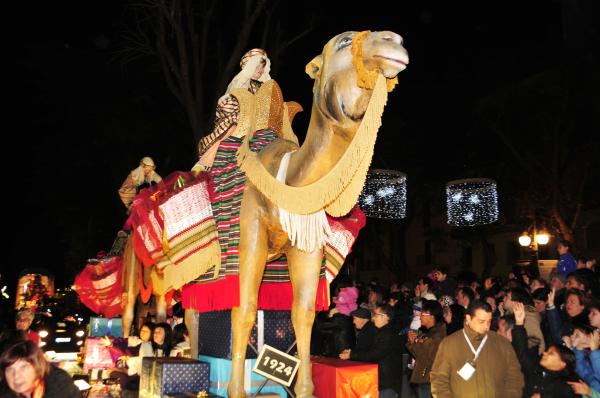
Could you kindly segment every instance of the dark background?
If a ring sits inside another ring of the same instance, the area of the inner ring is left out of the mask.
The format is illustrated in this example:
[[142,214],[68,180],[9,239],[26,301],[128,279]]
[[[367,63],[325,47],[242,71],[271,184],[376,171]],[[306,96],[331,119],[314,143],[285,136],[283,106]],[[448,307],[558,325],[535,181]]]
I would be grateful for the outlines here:
[[[403,1],[357,4],[345,2],[268,2],[281,31],[300,32],[312,23],[313,29],[279,55],[272,76],[280,83],[286,99],[299,101],[305,109],[293,126],[300,138],[308,122],[312,85],[303,68],[332,36],[347,30],[392,30],[402,35],[411,60],[388,102],[373,161],[375,167],[401,170],[409,174],[410,204],[419,200],[419,192],[436,191],[442,203],[445,181],[466,177],[489,177],[498,180],[504,214],[510,216],[514,198],[531,188],[532,179],[519,174],[524,169],[514,150],[543,158],[559,136],[550,134],[553,126],[566,125],[560,129],[560,148],[567,151],[570,166],[597,157],[598,135],[599,6],[596,0],[523,0],[519,1],[413,2]],[[126,63],[119,55],[123,32],[132,27],[127,2],[91,1],[67,1],[14,4],[6,14],[10,50],[4,54],[12,67],[7,77],[6,109],[12,122],[5,130],[5,206],[8,255],[2,260],[2,284],[14,285],[19,270],[30,267],[44,267],[55,273],[59,285],[72,283],[74,275],[100,250],[108,250],[126,216],[116,190],[142,156],[152,156],[162,177],[176,170],[189,170],[195,162],[195,140],[183,111],[167,87],[156,58],[151,55]],[[241,2],[225,1],[214,22],[223,48],[234,45]],[[584,195],[586,207],[599,206],[597,160],[590,169]],[[222,93],[207,83],[210,101]],[[209,70],[216,78],[220,71]]]

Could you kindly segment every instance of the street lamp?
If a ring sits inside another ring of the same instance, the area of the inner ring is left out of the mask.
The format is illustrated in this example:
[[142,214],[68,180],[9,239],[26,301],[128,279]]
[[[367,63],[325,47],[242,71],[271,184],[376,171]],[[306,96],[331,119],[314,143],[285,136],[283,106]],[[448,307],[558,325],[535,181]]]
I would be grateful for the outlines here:
[[537,277],[539,274],[538,262],[539,256],[539,245],[545,245],[549,242],[550,236],[546,231],[542,229],[538,232],[534,223],[532,232],[525,231],[518,239],[520,246],[529,248],[532,257],[531,262],[531,268],[532,274]]

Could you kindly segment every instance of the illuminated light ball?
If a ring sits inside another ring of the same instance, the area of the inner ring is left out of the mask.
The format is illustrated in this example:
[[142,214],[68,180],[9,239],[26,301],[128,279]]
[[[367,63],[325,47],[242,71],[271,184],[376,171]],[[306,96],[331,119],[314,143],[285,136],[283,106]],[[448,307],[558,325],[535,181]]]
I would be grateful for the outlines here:
[[497,221],[499,216],[497,188],[496,182],[490,179],[476,178],[478,179],[466,179],[451,181],[446,184],[447,202],[447,210],[448,224],[458,226],[473,226],[490,224]]
[[359,197],[358,205],[367,217],[389,219],[402,219],[406,217],[407,187],[406,178],[406,174],[395,170],[375,169],[371,169],[368,173],[364,188]]

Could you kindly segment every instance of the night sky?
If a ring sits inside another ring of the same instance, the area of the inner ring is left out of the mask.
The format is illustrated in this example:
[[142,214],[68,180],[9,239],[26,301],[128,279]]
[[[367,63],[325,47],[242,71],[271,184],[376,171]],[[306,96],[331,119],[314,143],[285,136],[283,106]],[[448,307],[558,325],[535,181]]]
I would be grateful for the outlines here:
[[[564,1],[575,6],[567,7],[559,0],[441,2],[369,2],[359,6],[340,1],[324,2],[267,2],[282,32],[291,36],[313,23],[312,30],[281,53],[272,75],[282,87],[285,99],[298,101],[309,111],[312,84],[303,68],[332,36],[347,30],[392,30],[403,35],[411,62],[389,99],[373,162],[375,167],[401,170],[409,174],[409,188],[418,193],[421,186],[439,187],[441,198],[445,181],[466,177],[495,177],[501,186],[527,190],[527,185],[514,183],[520,165],[491,125],[498,120],[514,146],[541,154],[552,139],[542,127],[556,125],[553,110],[567,81],[578,97],[562,120],[570,129],[564,145],[597,149],[598,135],[599,6],[596,0]],[[59,284],[68,282],[99,250],[108,250],[126,216],[116,191],[142,156],[153,156],[163,177],[176,170],[189,170],[195,161],[195,142],[182,109],[168,90],[156,58],[150,55],[126,64],[118,55],[124,29],[131,28],[127,2],[87,1],[24,3],[4,15],[10,25],[11,52],[4,53],[12,68],[8,79],[10,128],[6,127],[3,134],[15,143],[4,147],[7,180],[5,195],[9,256],[2,261],[3,284],[13,284],[17,273],[26,267],[43,267],[55,272]],[[230,1],[213,23],[219,27],[223,50],[234,45],[238,2]],[[588,183],[586,205],[599,205],[598,192]],[[306,110],[293,125],[300,138],[309,116]],[[600,180],[597,161],[590,173],[596,183]],[[593,150],[577,156],[595,156]],[[259,44],[260,31],[252,34]],[[211,93],[211,99],[222,93]]]

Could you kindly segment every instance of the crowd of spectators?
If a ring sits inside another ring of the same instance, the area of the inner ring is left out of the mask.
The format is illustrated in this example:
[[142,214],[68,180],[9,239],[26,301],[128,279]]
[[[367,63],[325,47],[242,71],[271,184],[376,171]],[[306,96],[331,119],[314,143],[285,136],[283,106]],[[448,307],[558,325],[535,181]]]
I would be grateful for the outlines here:
[[[576,261],[570,251],[570,243],[562,241],[558,247],[560,258],[557,268],[545,278],[531,274],[527,268],[516,269],[504,276],[492,276],[481,279],[453,276],[447,268],[439,267],[413,282],[395,283],[386,288],[374,282],[364,285],[344,277],[338,277],[332,291],[334,298],[330,311],[318,314],[313,331],[312,354],[379,364],[380,397],[397,397],[402,391],[418,398],[433,397],[600,397],[600,272],[594,260],[581,258]],[[404,375],[410,386],[399,384]],[[409,358],[408,363],[402,361],[402,355]]]

